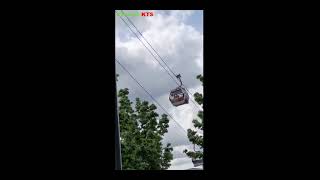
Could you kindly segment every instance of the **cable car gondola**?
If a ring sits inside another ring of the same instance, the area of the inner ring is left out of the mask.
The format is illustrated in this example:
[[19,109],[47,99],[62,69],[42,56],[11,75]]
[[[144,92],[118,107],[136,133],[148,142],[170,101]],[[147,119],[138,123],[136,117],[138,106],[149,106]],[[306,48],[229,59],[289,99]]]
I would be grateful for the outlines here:
[[192,162],[194,166],[195,167],[203,165],[203,159],[192,159]]
[[[195,168],[196,167],[203,165],[203,159],[201,158],[192,158],[192,162]],[[200,151],[196,151],[195,148],[195,144],[193,144],[194,146],[194,152],[199,153],[200,153]]]
[[184,104],[188,104],[189,102],[189,96],[185,88],[182,87],[182,82],[180,78],[181,76],[179,75],[181,74],[177,75],[177,77],[180,81],[181,85],[175,89],[171,90],[170,92],[169,99],[172,104],[172,105],[177,106],[183,105]]

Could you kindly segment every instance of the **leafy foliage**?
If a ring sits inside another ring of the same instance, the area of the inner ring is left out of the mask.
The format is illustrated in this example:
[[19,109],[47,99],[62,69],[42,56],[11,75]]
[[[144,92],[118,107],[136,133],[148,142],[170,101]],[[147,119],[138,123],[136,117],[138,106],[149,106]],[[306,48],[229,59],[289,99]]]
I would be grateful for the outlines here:
[[129,93],[129,89],[125,88],[120,90],[118,94],[119,104],[120,135],[121,139],[122,163],[123,169],[128,170],[156,170],[167,169],[171,166],[170,162],[173,158],[172,152],[173,150],[170,143],[163,147],[161,141],[164,134],[168,132],[169,120],[166,114],[162,114],[160,118],[158,114],[154,111],[158,108],[154,104],[150,104],[146,101],[142,101],[138,98],[136,98],[134,109],[133,104],[128,97]]
[[[203,136],[198,134],[197,131],[191,130],[193,129],[188,129],[188,138],[191,143],[198,146],[202,149],[203,149]],[[203,157],[203,152],[199,151],[189,151],[186,149],[182,152],[186,153],[187,156],[194,159],[202,159]],[[202,130],[203,130],[203,111],[199,111],[198,114],[198,116],[200,120],[196,119],[193,120],[194,127],[197,129]],[[200,105],[204,104],[203,103],[203,95],[197,92],[194,95],[195,101]],[[203,83],[203,77],[202,75],[198,75],[197,78],[198,79]]]

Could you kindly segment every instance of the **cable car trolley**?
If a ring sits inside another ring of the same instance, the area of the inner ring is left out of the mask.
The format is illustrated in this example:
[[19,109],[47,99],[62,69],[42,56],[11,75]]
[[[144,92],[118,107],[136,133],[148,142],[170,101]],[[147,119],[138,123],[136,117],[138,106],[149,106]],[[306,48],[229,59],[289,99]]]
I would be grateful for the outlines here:
[[180,86],[172,90],[171,91],[169,97],[169,99],[172,104],[172,105],[176,106],[176,107],[184,104],[188,104],[189,102],[189,96],[185,88],[182,87],[181,75],[180,74],[176,76],[180,81]]

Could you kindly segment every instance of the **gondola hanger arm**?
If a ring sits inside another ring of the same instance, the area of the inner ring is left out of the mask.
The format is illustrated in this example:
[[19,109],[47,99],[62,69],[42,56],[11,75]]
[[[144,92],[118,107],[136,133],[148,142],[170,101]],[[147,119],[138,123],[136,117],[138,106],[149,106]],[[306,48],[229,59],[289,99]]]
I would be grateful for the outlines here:
[[181,76],[179,73],[178,75],[175,76],[179,79],[180,83],[180,86],[179,87],[183,86],[182,85]]

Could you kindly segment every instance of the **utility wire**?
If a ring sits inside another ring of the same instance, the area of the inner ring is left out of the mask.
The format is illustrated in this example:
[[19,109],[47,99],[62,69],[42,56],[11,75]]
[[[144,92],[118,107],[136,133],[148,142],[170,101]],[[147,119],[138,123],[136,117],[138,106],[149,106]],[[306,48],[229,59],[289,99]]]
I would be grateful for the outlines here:
[[[142,34],[139,30],[130,19],[129,17],[125,16],[128,20],[134,27],[136,30],[141,36],[148,44],[157,55],[167,67],[172,74],[176,77],[177,76],[171,69],[163,59],[158,53],[152,46],[148,41]],[[121,16],[120,17],[140,41],[147,49],[152,55],[159,64],[166,70],[169,75],[174,81],[177,85],[179,85],[176,80],[177,79],[173,78],[171,74],[169,74],[168,70],[165,68],[163,66],[157,59],[150,51],[146,46],[141,40],[138,36],[130,27],[123,19]],[[191,99],[193,98],[190,98],[190,99],[199,110],[203,110]],[[190,95],[191,96],[192,96],[192,94],[185,85],[183,85],[187,91]],[[122,14],[126,14],[122,11],[121,9]]]
[[145,89],[138,81],[123,65],[116,59],[115,59],[118,64],[125,70],[138,85],[152,98],[152,100],[156,102],[159,106],[160,107],[161,107],[163,111],[167,113],[170,118],[171,116],[172,121],[173,119],[175,123],[177,123],[184,132],[187,133],[187,132],[173,117],[169,114],[165,108],[163,108],[159,102],[158,104],[158,101]]

